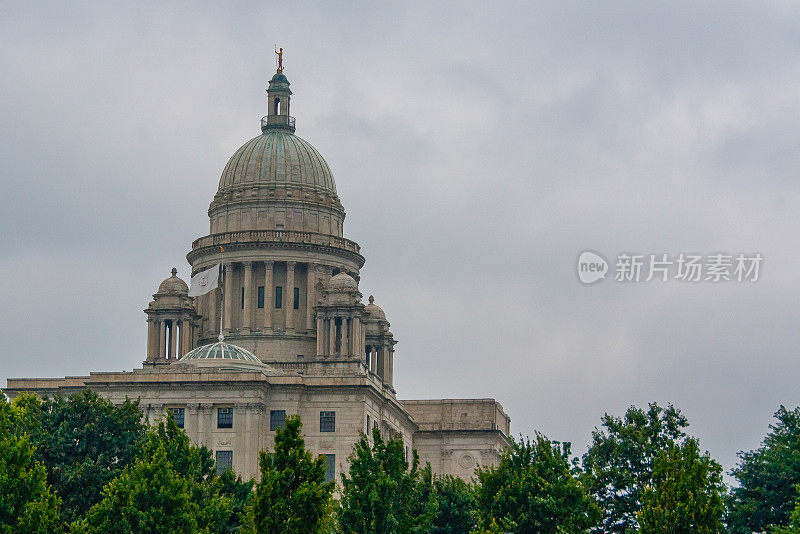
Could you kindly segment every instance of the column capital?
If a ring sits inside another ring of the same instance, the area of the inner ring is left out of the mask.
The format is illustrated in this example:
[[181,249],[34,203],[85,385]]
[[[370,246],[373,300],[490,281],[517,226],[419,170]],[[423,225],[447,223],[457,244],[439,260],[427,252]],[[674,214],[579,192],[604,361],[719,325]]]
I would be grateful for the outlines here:
[[270,260],[266,260],[268,261],[263,261],[264,265],[269,269],[273,268],[274,264],[274,261]]
[[200,403],[199,406],[200,410],[204,412],[208,412],[212,409],[213,405],[212,403]]
[[293,261],[287,261],[286,264],[288,270],[294,270],[297,262]]
[[251,267],[254,262],[250,260],[243,260],[245,261],[241,261],[242,265],[246,267]]

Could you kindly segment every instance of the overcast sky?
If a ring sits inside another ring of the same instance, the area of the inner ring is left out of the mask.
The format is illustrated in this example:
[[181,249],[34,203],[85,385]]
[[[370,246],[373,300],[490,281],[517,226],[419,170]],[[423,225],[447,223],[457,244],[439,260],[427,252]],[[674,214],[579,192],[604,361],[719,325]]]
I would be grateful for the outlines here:
[[[800,404],[798,316],[800,121],[800,8],[796,2],[659,2],[439,3],[396,3],[129,3],[4,3],[0,46],[0,266],[2,270],[0,387],[8,377],[74,375],[139,367],[145,355],[146,325],[142,310],[173,265],[186,280],[190,242],[208,232],[207,209],[226,161],[241,144],[258,134],[276,43],[285,49],[285,72],[292,84],[297,133],[316,147],[331,166],[347,216],[344,235],[360,243],[366,260],[360,288],[386,310],[397,340],[395,379],[400,398],[495,397],[505,406],[515,434],[541,431],[554,439],[571,441],[580,455],[604,412],[621,415],[629,404],[673,403],[689,417],[692,432],[729,471],[738,451],[758,446],[780,404]],[[586,248],[602,253],[613,265],[618,254],[759,253],[764,257],[758,282],[616,282],[612,276],[589,287],[578,282],[576,259]]]

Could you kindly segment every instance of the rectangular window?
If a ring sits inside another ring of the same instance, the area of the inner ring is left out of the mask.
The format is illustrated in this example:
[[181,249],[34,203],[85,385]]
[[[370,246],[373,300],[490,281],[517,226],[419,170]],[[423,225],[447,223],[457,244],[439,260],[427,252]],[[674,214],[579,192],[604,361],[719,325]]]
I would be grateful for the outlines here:
[[216,451],[216,465],[217,473],[221,474],[232,469],[233,467],[233,451]]
[[232,428],[233,424],[233,408],[218,408],[218,421],[217,428]]
[[244,309],[245,303],[245,289],[243,286],[241,289],[241,309]]
[[258,286],[257,291],[257,306],[259,309],[264,308],[265,304],[264,302],[265,296],[265,290],[264,286]]
[[182,429],[184,428],[185,412],[184,408],[172,408],[170,409],[177,426]]
[[325,482],[327,482],[335,480],[335,454],[325,454]]
[[299,287],[295,287],[293,291],[293,308],[295,309],[299,309],[300,291]]
[[335,411],[320,411],[320,432],[335,432]]
[[279,428],[283,428],[285,424],[285,420],[286,414],[285,410],[270,410],[270,431],[274,431]]
[[370,430],[370,416],[368,413],[366,416],[366,434],[369,434]]
[[282,287],[280,286],[276,286],[275,289],[275,308],[278,309],[282,307]]

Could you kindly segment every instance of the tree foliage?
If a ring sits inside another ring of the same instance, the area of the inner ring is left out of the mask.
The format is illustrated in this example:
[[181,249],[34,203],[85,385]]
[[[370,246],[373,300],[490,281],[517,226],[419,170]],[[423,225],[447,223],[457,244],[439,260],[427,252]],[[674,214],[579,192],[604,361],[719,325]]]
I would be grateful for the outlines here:
[[566,443],[553,442],[537,432],[534,440],[512,440],[511,447],[502,453],[499,465],[478,469],[477,478],[480,484],[477,489],[478,525],[481,532],[494,532],[498,528],[515,532],[553,534],[561,532],[577,533],[584,532],[597,522],[598,510],[579,477],[570,466],[570,446]]
[[47,469],[49,482],[63,500],[62,517],[66,523],[83,517],[90,507],[100,501],[102,488],[121,473],[124,468],[132,463],[140,453],[146,429],[138,403],[126,400],[122,405],[117,406],[88,389],[66,398],[58,397],[42,401],[29,395],[22,395],[13,401],[26,409],[25,426],[37,451],[37,455]]
[[774,415],[777,422],[770,426],[770,431],[758,449],[739,453],[740,463],[730,473],[739,480],[739,485],[731,490],[728,500],[726,521],[730,532],[735,534],[766,531],[770,526],[788,526],[797,499],[797,488],[800,483],[800,407],[789,411],[782,405]]
[[247,530],[257,534],[275,534],[282,533],[313,534],[324,531],[328,525],[326,520],[331,511],[330,504],[335,482],[325,482],[325,466],[323,457],[312,458],[311,453],[307,450],[301,433],[302,425],[299,416],[288,416],[283,429],[277,429],[273,454],[262,451],[259,458],[260,462],[261,480],[256,485],[254,493],[248,506],[245,524]]
[[591,492],[602,511],[601,523],[593,530],[604,533],[634,533],[638,531],[637,514],[640,510],[644,488],[651,482],[654,460],[659,453],[673,445],[682,445],[686,437],[684,430],[689,425],[687,420],[672,404],[663,409],[655,403],[650,403],[647,411],[631,406],[621,418],[605,414],[602,419],[602,430],[596,428],[592,434],[592,443],[583,458],[583,467]]
[[101,534],[116,532],[122,534],[190,533],[201,532],[198,523],[199,506],[191,500],[190,484],[187,479],[177,474],[168,458],[166,448],[161,444],[149,455],[139,459],[104,489],[102,500],[91,508],[84,521],[74,526],[74,531]]
[[707,452],[701,457],[697,440],[689,439],[682,445],[670,445],[655,458],[651,483],[644,491],[642,499],[642,507],[637,515],[641,534],[719,534],[722,530],[723,499],[722,468],[716,461],[712,460]]
[[169,413],[166,419],[148,431],[140,457],[104,488],[101,501],[90,509],[84,521],[78,522],[72,527],[78,532],[96,533],[117,532],[128,534],[171,532],[179,533],[186,532],[217,533],[227,532],[232,518],[233,507],[232,498],[223,493],[224,485],[215,472],[210,450],[192,445],[185,433],[178,427]]
[[475,489],[472,484],[466,482],[460,478],[449,475],[440,477],[432,476],[429,464],[423,471],[423,478],[432,479],[438,505],[431,532],[435,534],[461,534],[470,532],[476,525],[476,506]]
[[22,421],[28,416],[21,402],[13,406],[8,404],[0,391],[0,533],[9,534],[23,532],[33,534],[47,534],[60,531],[59,509],[60,501],[47,483],[45,466],[37,459],[35,450],[24,430],[25,425]]
[[349,534],[409,534],[430,532],[437,508],[436,493],[429,477],[422,477],[419,468],[419,459],[415,450],[410,467],[405,456],[403,442],[399,440],[384,441],[379,430],[375,427],[372,434],[372,445],[366,435],[362,435],[351,456],[349,475],[342,475],[341,506],[339,510],[339,524],[342,532]]
[[[788,525],[783,526],[777,525],[772,526],[767,530],[771,534],[800,534],[800,495],[798,495],[793,509],[790,516]],[[800,493],[800,485],[798,488],[798,493]]]

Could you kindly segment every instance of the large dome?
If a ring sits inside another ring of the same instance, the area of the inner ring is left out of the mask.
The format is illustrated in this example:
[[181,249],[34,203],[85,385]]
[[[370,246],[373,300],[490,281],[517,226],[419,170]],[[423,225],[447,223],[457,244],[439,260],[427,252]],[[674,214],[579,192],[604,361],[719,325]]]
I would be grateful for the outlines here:
[[330,168],[323,158],[311,144],[288,131],[267,129],[263,134],[253,138],[236,151],[227,164],[220,179],[218,195],[237,189],[270,186],[283,188],[295,186],[303,191],[336,197],[336,188]]
[[270,80],[268,91],[268,115],[261,118],[261,134],[243,144],[231,157],[223,170],[217,191],[209,207],[210,234],[260,231],[277,232],[281,234],[237,235],[236,240],[269,238],[290,239],[300,238],[299,234],[284,234],[283,232],[304,232],[342,237],[342,227],[345,216],[344,209],[339,199],[331,170],[321,155],[311,144],[294,134],[296,121],[289,113],[290,97],[289,82],[281,72]]

